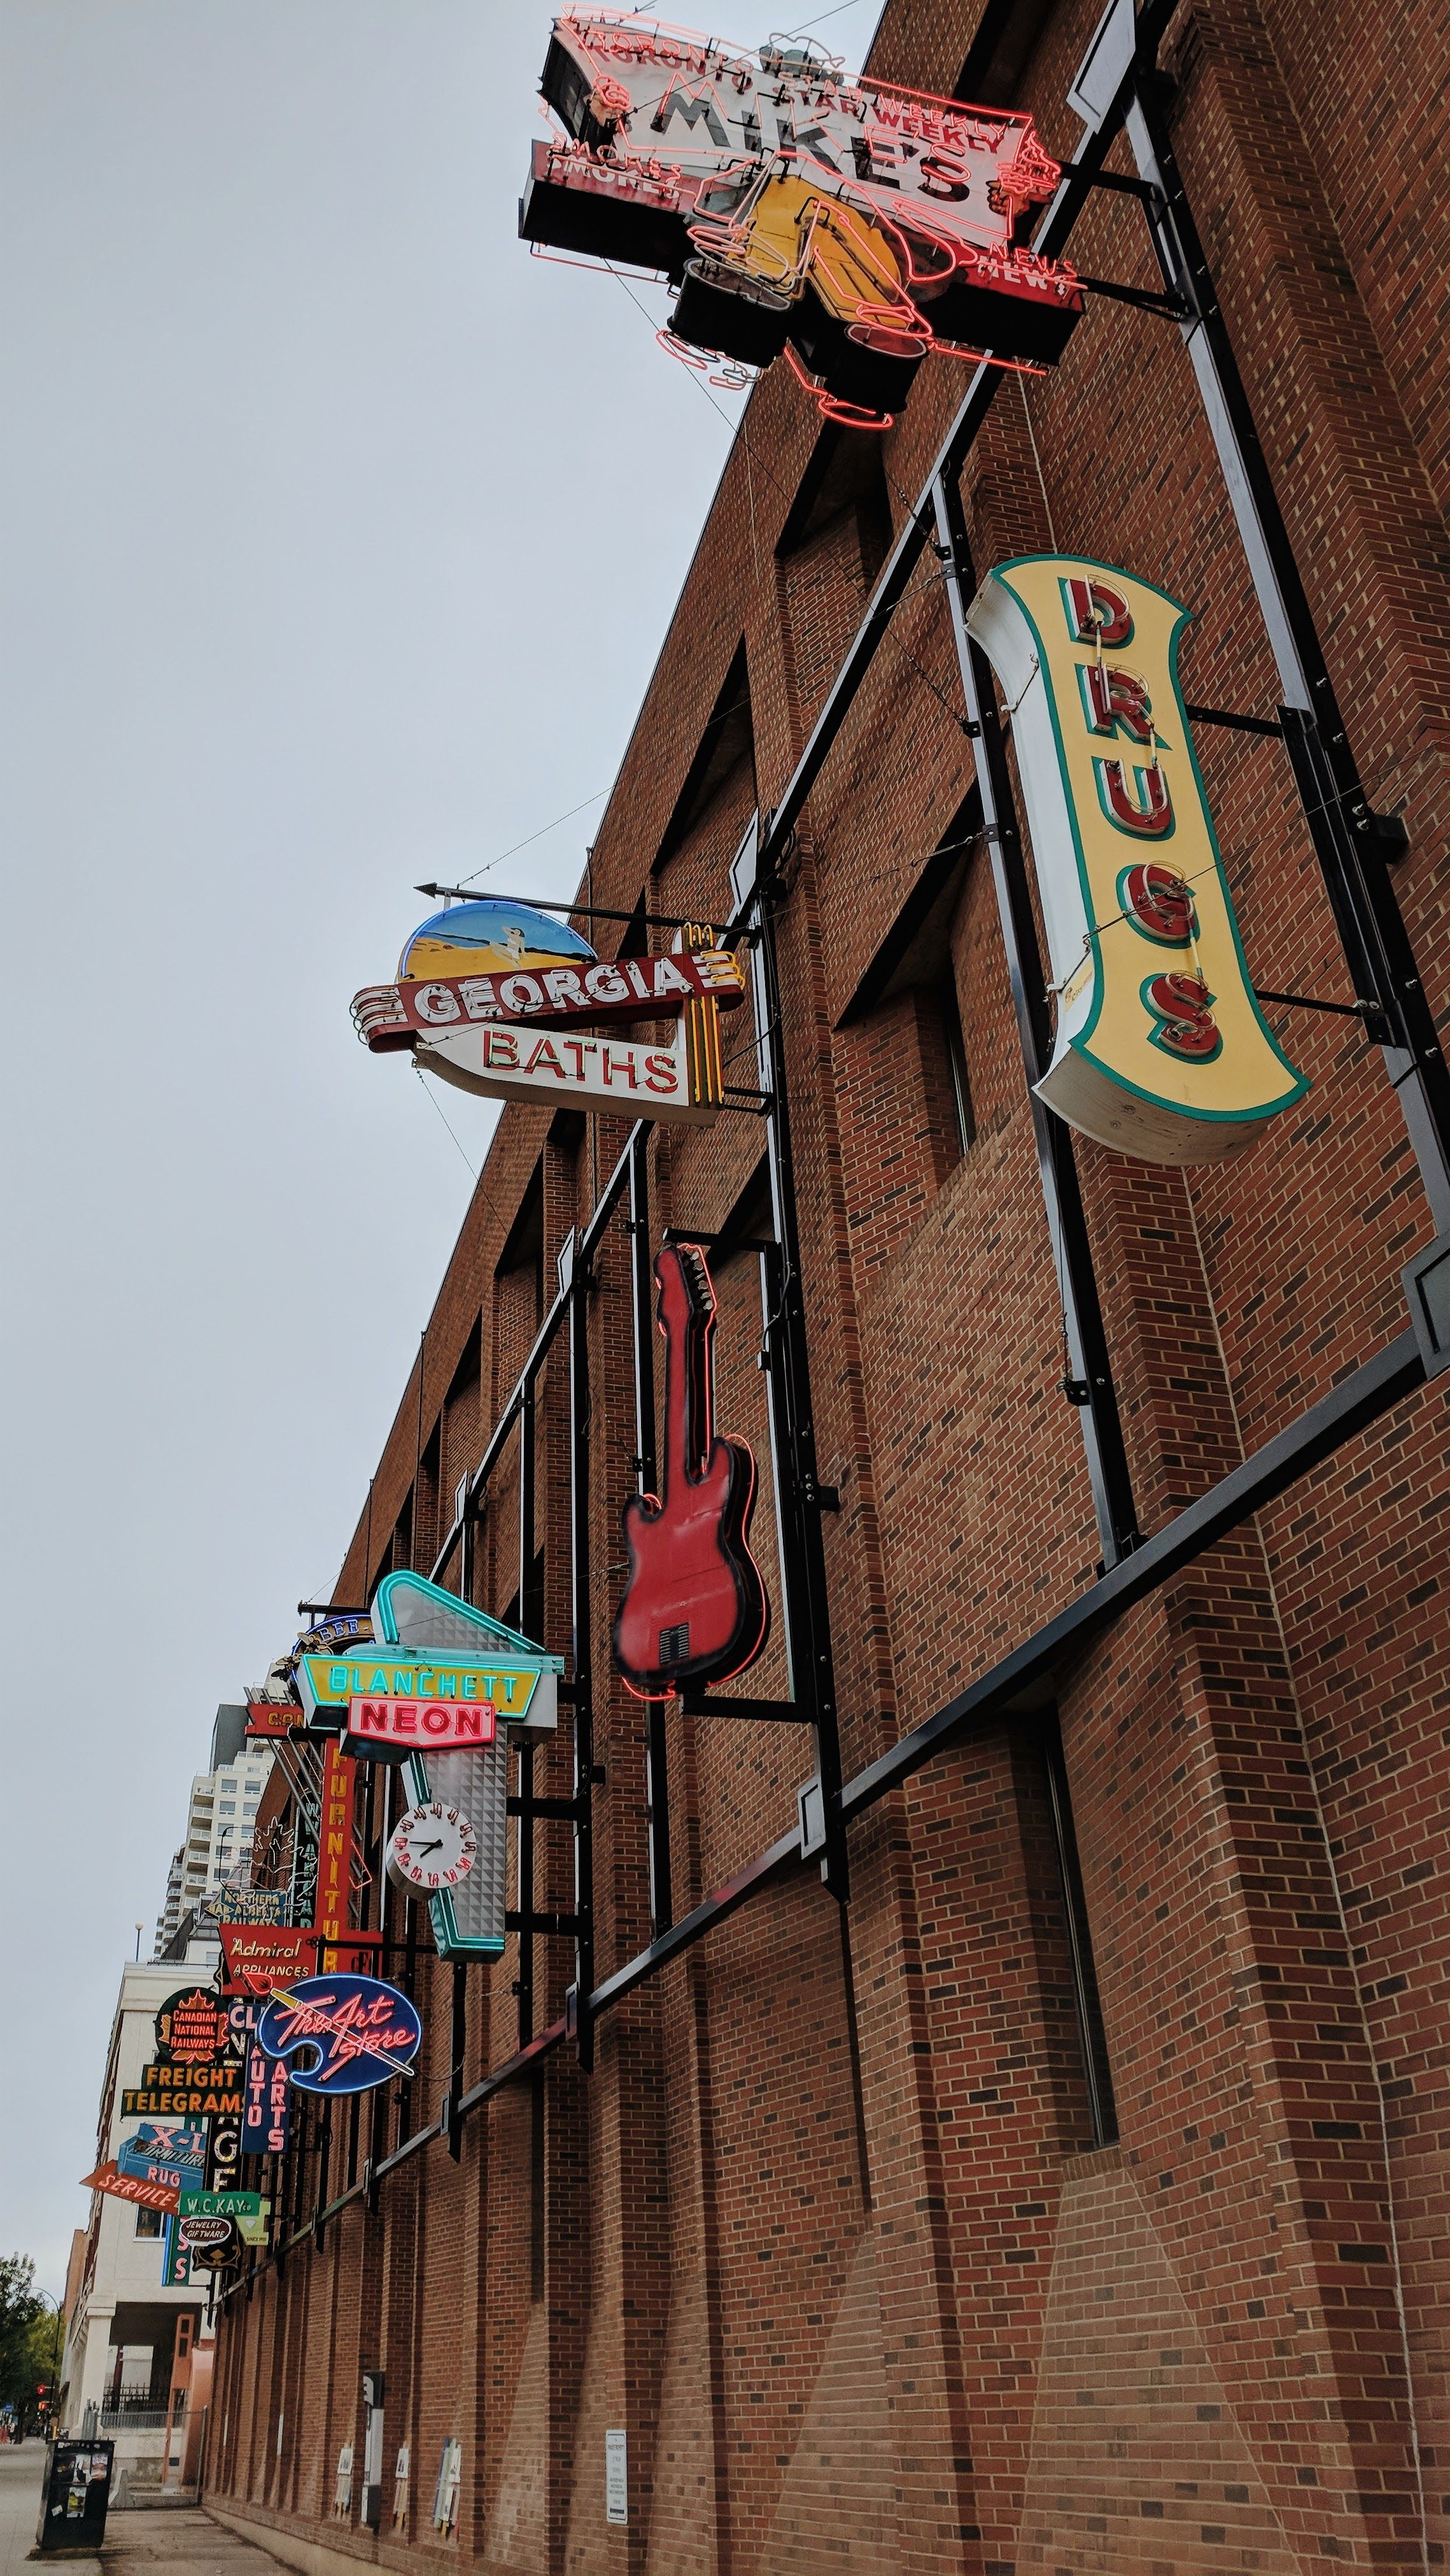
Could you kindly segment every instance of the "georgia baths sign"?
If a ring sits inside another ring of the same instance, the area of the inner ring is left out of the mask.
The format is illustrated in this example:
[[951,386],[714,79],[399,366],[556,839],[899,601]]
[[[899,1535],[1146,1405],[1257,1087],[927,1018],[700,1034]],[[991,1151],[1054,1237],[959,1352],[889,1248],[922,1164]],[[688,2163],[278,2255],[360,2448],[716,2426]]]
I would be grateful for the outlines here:
[[[405,944],[395,984],[363,990],[351,1006],[358,1033],[373,1052],[409,1050],[419,1068],[474,1094],[670,1123],[711,1123],[724,1100],[719,1012],[742,1001],[745,983],[734,957],[700,932],[669,953],[603,960],[578,933],[523,904],[482,898],[431,916]],[[657,1025],[673,1022],[673,1034],[661,1040]]]
[[1255,1142],[1266,1121],[1301,1097],[1308,1083],[1282,1053],[1258,1011],[1178,683],[1176,649],[1189,612],[1159,588],[1088,559],[1040,556],[1003,563],[988,576],[969,611],[968,626],[996,669],[1009,706],[1059,1007],[1053,1057],[1037,1093],[1066,1121],[1102,1143],[1142,1160],[1180,1165],[1228,1158]]

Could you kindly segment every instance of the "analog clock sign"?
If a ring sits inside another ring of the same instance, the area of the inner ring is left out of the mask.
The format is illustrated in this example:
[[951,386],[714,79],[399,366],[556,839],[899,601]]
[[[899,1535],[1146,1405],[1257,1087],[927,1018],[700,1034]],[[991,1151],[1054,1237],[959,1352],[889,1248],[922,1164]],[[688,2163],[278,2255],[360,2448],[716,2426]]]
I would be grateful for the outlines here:
[[473,1869],[477,1856],[477,1838],[469,1818],[460,1809],[437,1800],[415,1806],[400,1819],[389,1840],[386,1856],[387,1876],[407,1896],[427,1895],[456,1885]]

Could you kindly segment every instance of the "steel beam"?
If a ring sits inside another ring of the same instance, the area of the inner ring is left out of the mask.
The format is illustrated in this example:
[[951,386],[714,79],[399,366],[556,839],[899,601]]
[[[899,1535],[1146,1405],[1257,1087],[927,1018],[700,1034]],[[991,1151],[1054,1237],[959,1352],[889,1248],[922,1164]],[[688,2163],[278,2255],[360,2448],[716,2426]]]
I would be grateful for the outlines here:
[[[1425,1383],[1424,1365],[1415,1333],[1408,1330],[1156,1533],[1002,1661],[843,1787],[840,1806],[846,1819],[863,1814],[948,1747],[1003,1723],[1026,1699],[1037,1701],[1063,1663],[1084,1649],[1114,1621]],[[587,2000],[588,2026],[765,1888],[791,1877],[803,1864],[798,1824],[741,1869],[671,1929],[601,1982]],[[457,2103],[459,2121],[538,2067],[568,2036],[567,2023],[560,2019],[495,2069]],[[375,2208],[380,2179],[442,2132],[437,2123],[414,2132],[391,2156],[366,2166],[361,2181],[322,2210],[324,2220],[359,2197]],[[266,2259],[276,2264],[290,2246],[312,2236],[311,2222]],[[1111,2101],[1099,2087],[1093,2118],[1107,2126]],[[1039,1707],[1023,1712],[1028,1728],[1041,1728]]]
[[1450,1229],[1450,1073],[1395,893],[1387,875],[1384,824],[1370,809],[1217,294],[1168,134],[1155,75],[1146,70],[1136,77],[1124,122],[1141,179],[1147,223],[1164,283],[1186,306],[1180,328],[1235,517],[1278,673],[1282,699],[1280,723],[1355,994],[1377,1002],[1382,1016],[1370,1030],[1383,1046],[1386,1070],[1397,1093],[1437,1233]]
[[[630,1193],[629,1237],[632,1298],[632,1344],[636,1431],[634,1466],[638,1494],[654,1495],[658,1485],[654,1355],[656,1337],[654,1286],[650,1231],[648,1161],[649,1128],[640,1121],[629,1139]],[[673,1909],[666,1701],[653,1699],[645,1702],[645,1743],[651,1931],[657,1938],[673,1921]]]
[[1011,777],[990,665],[967,631],[966,616],[976,583],[958,483],[938,477],[932,489],[938,543],[967,714],[976,732],[977,780],[1033,1126],[1041,1188],[1061,1300],[1069,1366],[1065,1392],[1077,1403],[1105,1565],[1113,1566],[1141,1540],[1071,1130],[1038,1097],[1037,1086],[1048,1069],[1053,1042],[1046,997],[1046,985]]

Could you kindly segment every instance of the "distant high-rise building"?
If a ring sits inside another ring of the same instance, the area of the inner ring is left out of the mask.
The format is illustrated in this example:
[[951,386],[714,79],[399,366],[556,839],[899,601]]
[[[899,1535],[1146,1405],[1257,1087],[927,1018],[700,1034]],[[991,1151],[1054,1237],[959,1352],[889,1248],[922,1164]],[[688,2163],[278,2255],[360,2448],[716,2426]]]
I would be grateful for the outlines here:
[[177,1931],[181,1917],[183,1874],[186,1848],[184,1844],[172,1855],[163,1907],[157,1921],[153,1959],[160,1960]]
[[162,1914],[158,1920],[156,1956],[162,1956],[184,1920],[209,1902],[230,1879],[245,1883],[252,1848],[252,1832],[257,1805],[275,1756],[272,1744],[245,1740],[246,1706],[225,1704],[218,1708],[212,1734],[212,1768],[192,1780],[184,1842],[172,1862]]

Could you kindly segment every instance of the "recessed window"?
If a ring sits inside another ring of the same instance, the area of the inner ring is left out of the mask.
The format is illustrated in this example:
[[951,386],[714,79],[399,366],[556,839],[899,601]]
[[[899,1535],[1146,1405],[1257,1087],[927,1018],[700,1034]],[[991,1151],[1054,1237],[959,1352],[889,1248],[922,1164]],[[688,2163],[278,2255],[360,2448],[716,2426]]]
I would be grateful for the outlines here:
[[135,2215],[135,2235],[141,2238],[158,2238],[162,2233],[163,2213],[157,2210],[138,2206]]

